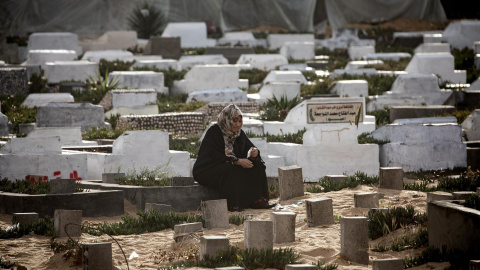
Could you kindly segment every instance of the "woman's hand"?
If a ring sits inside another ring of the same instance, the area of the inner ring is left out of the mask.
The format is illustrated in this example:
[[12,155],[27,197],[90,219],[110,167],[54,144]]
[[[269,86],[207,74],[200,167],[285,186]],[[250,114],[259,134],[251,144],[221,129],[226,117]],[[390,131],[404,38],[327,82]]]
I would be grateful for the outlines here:
[[253,163],[250,160],[246,159],[238,159],[237,163],[235,164],[241,166],[243,168],[251,168],[253,167]]
[[256,158],[258,154],[258,149],[254,147],[252,147],[249,152],[250,152],[250,156],[253,158]]

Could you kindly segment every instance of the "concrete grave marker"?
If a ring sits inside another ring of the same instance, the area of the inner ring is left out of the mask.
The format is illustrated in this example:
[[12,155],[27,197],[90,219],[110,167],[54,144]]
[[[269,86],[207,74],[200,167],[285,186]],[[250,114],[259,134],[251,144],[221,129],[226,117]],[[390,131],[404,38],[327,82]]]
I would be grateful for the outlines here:
[[349,58],[354,60],[357,59],[363,59],[364,56],[375,53],[375,47],[373,46],[349,46],[348,50]]
[[137,44],[138,39],[136,31],[107,31],[98,38],[99,39],[93,40],[84,40],[80,43],[84,51],[90,51],[113,50],[122,50],[133,49]]
[[[82,219],[82,210],[72,210],[56,209],[54,213],[54,221],[55,235],[59,237],[64,237],[68,236],[73,237],[81,237],[81,229]],[[67,225],[69,224],[76,224],[74,225]]]
[[307,84],[307,81],[305,77],[302,72],[298,71],[287,71],[271,70],[267,75],[262,82],[266,84],[273,82],[297,82],[301,84]]
[[285,270],[315,270],[319,268],[315,265],[311,264],[288,264],[285,266]]
[[292,212],[271,212],[270,218],[273,222],[273,243],[280,243],[295,242],[295,231],[296,213]]
[[302,174],[302,168],[296,165],[287,166],[278,168],[279,181],[280,197],[281,200],[288,200],[292,198],[299,197],[304,195],[303,179]]
[[340,217],[341,233],[341,250],[340,255],[344,256],[348,260],[361,264],[368,264],[369,259],[368,254],[368,219],[365,217]]
[[281,48],[285,43],[290,42],[309,42],[313,43],[314,41],[314,35],[312,34],[269,34],[267,37],[267,42],[269,46],[269,50],[275,50]]
[[330,86],[332,90],[331,91],[332,93],[336,93],[337,94],[341,97],[368,97],[368,82],[364,80],[339,80],[341,81],[336,81]]
[[380,167],[379,180],[379,188],[383,188],[399,190],[403,190],[403,168],[399,167]]
[[172,69],[177,71],[181,69],[178,60],[172,59],[138,59],[140,60],[136,60],[134,64],[130,67],[130,70],[133,71],[137,68],[145,68],[163,70],[167,70]]
[[83,269],[111,270],[113,265],[112,260],[112,242],[106,242],[104,243],[82,243],[82,265]]
[[181,56],[178,62],[181,69],[186,70],[190,69],[197,65],[224,65],[228,64],[228,60],[222,55],[187,55]]
[[105,59],[107,61],[113,61],[117,60],[126,61],[131,61],[135,58],[134,57],[133,53],[123,50],[103,50],[99,51],[86,51],[81,60],[87,60],[93,62],[100,62],[101,59]]
[[287,99],[287,100],[291,100],[295,98],[300,96],[300,87],[301,89],[300,83],[296,82],[286,82],[277,81],[273,82],[270,82],[263,85],[260,90],[257,94],[247,94],[247,97],[251,100],[255,100],[258,104],[264,104],[269,99],[273,99],[275,96],[279,101],[283,97]]
[[215,200],[203,201],[201,204],[203,215],[205,222],[205,226],[207,229],[218,228],[230,228],[228,216],[227,199],[222,199],[220,200]]
[[279,66],[288,64],[288,60],[285,56],[278,54],[243,54],[238,58],[237,64],[249,64],[252,68],[256,68],[262,70],[273,70]]
[[236,88],[232,88],[230,89],[206,90],[197,90],[189,93],[186,102],[188,103],[192,101],[217,102],[227,102],[231,103],[240,102],[248,102],[247,96],[247,92]]
[[181,48],[191,48],[212,47],[216,45],[216,41],[212,39],[207,39],[207,27],[205,22],[169,22],[162,33],[162,37],[180,37],[181,41]]
[[97,105],[93,105],[89,103],[57,103],[53,102],[43,106],[38,107],[37,110],[36,123],[38,127],[69,127],[80,126],[83,131],[92,127],[104,127],[110,125],[105,123],[104,116],[104,107]]
[[188,238],[190,235],[195,234],[203,234],[203,230],[202,223],[200,222],[195,222],[193,223],[187,223],[174,225],[174,238],[176,242],[180,242]]
[[229,240],[227,237],[223,236],[204,236],[200,237],[200,249],[199,256],[201,260],[205,257],[203,256],[215,257],[219,251],[228,251],[229,249]]
[[332,199],[327,197],[318,197],[320,198],[306,200],[307,222],[309,227],[314,227],[322,225],[330,225],[334,223],[333,206]]
[[411,73],[431,74],[432,73],[438,75],[440,78],[441,82],[459,83],[463,84],[466,83],[466,70],[454,70],[454,58],[452,54],[448,53],[416,53],[405,69],[406,72]]
[[102,173],[102,183],[117,184],[117,179],[124,178],[126,177],[126,174],[124,173]]
[[97,74],[99,66],[98,63],[95,63],[87,61],[55,61],[51,62],[48,62],[45,64],[46,76],[49,83],[58,83],[62,81],[79,81],[84,82],[91,78],[97,78]]
[[475,141],[480,140],[480,109],[477,109],[471,113],[461,124],[462,128],[465,132],[466,138],[469,141]]
[[310,60],[314,59],[315,55],[315,47],[314,42],[307,42],[290,41],[283,43],[283,44],[280,49],[280,54],[284,56],[288,59],[297,60]]
[[117,80],[119,89],[120,88],[148,89],[155,89],[157,93],[168,94],[168,89],[164,85],[164,74],[152,71],[117,71],[109,73],[109,81]]
[[22,64],[29,65],[39,65],[42,69],[46,69],[46,62],[63,61],[74,61],[77,57],[76,52],[72,50],[29,50],[28,53],[27,60]]
[[241,54],[253,54],[255,53],[253,49],[252,48],[244,47],[210,47],[206,49],[205,54],[208,55],[222,55],[227,59],[229,64],[236,64]]
[[442,40],[448,42],[452,47],[460,50],[466,47],[472,49],[474,42],[479,40],[478,38],[480,35],[480,21],[476,20],[462,20],[458,21],[452,22],[444,29],[442,36]]
[[360,193],[355,193],[354,196],[354,207],[363,208],[377,208],[379,205],[379,200],[382,195],[377,192],[364,192]]
[[43,32],[41,33],[34,33],[29,36],[27,51],[34,50],[74,50],[77,56],[82,55],[82,49],[78,43],[78,38],[77,34],[66,32]]
[[69,93],[33,93],[28,95],[26,99],[23,102],[21,106],[26,106],[24,107],[32,108],[46,105],[50,102],[74,102],[74,100],[73,96]]
[[13,95],[17,95],[21,94],[25,95],[29,94],[29,89],[28,85],[29,77],[27,77],[27,72],[26,68],[22,67],[11,67],[7,66],[5,67],[0,67],[0,92],[3,94]]
[[244,245],[246,249],[250,249],[254,248],[259,250],[273,248],[273,221],[261,220],[245,220],[244,225]]

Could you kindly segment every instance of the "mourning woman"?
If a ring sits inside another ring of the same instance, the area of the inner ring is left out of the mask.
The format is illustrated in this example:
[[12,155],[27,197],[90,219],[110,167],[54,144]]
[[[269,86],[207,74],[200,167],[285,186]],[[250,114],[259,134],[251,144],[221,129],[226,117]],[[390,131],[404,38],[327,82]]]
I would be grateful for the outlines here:
[[193,170],[194,179],[200,184],[215,189],[218,193],[220,199],[227,199],[228,209],[231,211],[240,211],[245,208],[268,208],[272,206],[268,204],[269,194],[264,162],[261,158],[259,150],[255,147],[242,130],[243,120],[242,112],[237,106],[230,104],[222,110],[218,116],[217,123],[211,126],[207,131],[202,142]]

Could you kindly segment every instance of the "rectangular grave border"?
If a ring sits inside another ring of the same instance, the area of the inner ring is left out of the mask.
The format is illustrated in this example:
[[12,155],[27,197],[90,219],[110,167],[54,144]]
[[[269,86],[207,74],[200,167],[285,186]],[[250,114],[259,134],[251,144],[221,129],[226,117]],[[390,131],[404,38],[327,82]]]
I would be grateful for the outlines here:
[[53,218],[55,209],[78,210],[83,210],[83,217],[96,217],[124,215],[124,199],[123,190],[91,190],[84,192],[57,194],[47,194],[33,195],[16,193],[0,192],[0,213],[9,214],[27,212],[37,212],[41,218],[46,216]]
[[167,204],[172,206],[172,211],[180,212],[200,210],[200,206],[202,201],[218,199],[218,193],[214,190],[200,185],[184,186],[143,186],[123,185],[103,183],[99,183],[96,181],[80,181],[79,183],[82,188],[87,189],[116,190],[122,190],[125,198],[139,209],[144,210],[145,208],[145,203]]

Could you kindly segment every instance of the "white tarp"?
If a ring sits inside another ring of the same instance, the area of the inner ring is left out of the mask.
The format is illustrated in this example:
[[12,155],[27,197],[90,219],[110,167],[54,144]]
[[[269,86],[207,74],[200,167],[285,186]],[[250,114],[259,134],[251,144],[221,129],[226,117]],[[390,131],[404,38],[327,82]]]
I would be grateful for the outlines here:
[[[393,19],[399,17],[408,17],[443,22],[447,20],[440,0],[294,0],[149,0],[146,2],[162,10],[167,18],[168,22],[204,22],[219,27],[223,32],[236,31],[255,28],[261,26],[270,26],[282,28],[294,32],[313,32],[314,23],[325,22],[327,19],[332,28],[340,28],[346,24],[357,22],[376,22]],[[10,15],[11,22],[8,35],[18,35],[23,36],[36,32],[70,32],[80,34],[102,34],[107,31],[118,30],[129,30],[128,19],[136,5],[142,5],[147,0],[1,0],[0,9],[7,10]]]

